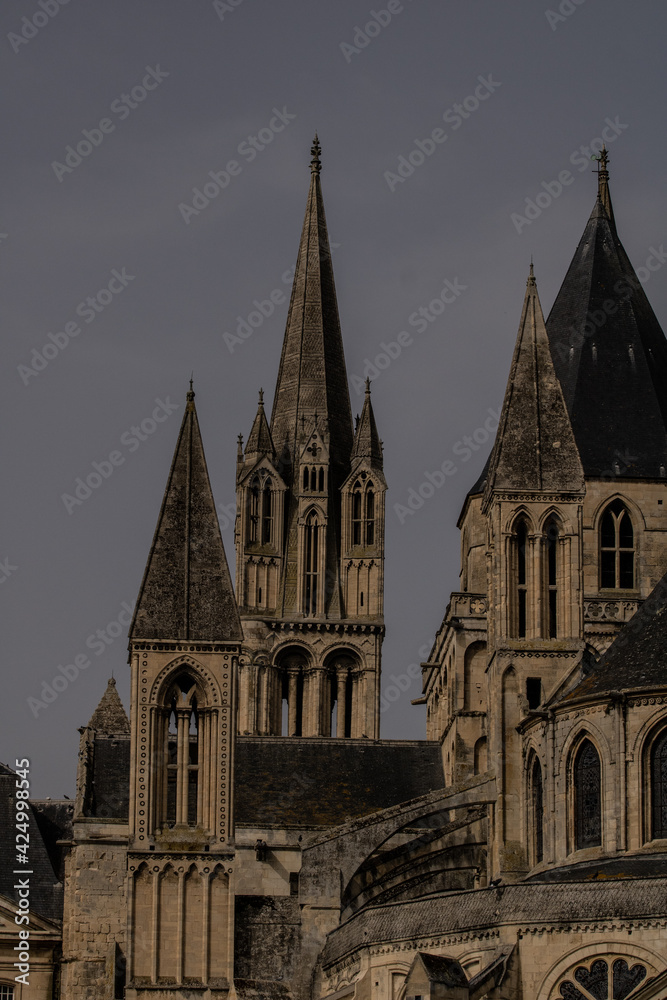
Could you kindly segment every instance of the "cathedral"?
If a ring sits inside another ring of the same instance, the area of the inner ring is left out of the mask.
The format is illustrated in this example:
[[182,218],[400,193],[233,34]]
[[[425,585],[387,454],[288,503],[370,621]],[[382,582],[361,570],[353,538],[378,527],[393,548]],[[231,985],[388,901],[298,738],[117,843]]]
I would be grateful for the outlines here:
[[[30,985],[16,978],[18,888],[7,833],[0,895],[0,998],[49,1000],[660,1000],[667,994],[667,342],[616,231],[605,150],[599,155],[596,202],[546,322],[531,264],[495,443],[481,477],[471,485],[460,514],[461,590],[452,593],[422,673],[428,727],[423,741],[383,740],[379,727],[384,578],[385,492],[383,453],[368,382],[361,415],[353,422],[320,177],[320,146],[314,140],[310,184],[270,418],[261,391],[254,423],[239,444],[236,471],[235,586],[228,570],[191,386],[129,633],[131,696],[127,713],[111,680],[81,736],[75,801],[32,801],[30,826],[35,885],[30,912]],[[0,805],[8,828],[17,774],[2,764]]]

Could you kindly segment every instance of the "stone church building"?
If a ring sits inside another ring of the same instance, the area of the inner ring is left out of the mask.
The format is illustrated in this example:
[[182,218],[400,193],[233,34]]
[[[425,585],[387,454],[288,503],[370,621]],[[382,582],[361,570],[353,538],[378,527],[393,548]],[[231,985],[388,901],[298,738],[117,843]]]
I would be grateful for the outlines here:
[[[667,990],[667,342],[616,231],[604,150],[599,163],[597,200],[546,323],[531,265],[495,445],[460,514],[461,575],[422,671],[428,730],[424,741],[383,740],[379,730],[385,519],[383,452],[368,385],[360,417],[353,423],[320,179],[320,148],[314,141],[310,187],[270,419],[261,394],[254,422],[237,455],[236,587],[226,561],[191,387],[129,634],[131,698],[127,714],[111,681],[81,737],[75,802],[32,802],[32,832],[42,891],[34,898],[33,975],[29,989],[14,981],[15,893],[10,875],[0,886],[0,998],[84,1000],[483,1000],[666,1000]],[[12,808],[13,771],[0,772],[0,809]]]

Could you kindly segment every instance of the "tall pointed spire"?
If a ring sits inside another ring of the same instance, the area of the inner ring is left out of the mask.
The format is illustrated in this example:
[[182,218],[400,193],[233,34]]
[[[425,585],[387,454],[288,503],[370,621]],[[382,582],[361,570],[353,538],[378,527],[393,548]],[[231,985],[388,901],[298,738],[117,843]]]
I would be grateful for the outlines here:
[[608,153],[604,145],[599,156],[596,158],[598,162],[598,196],[608,216],[611,223],[615,228],[615,222],[609,187],[609,172],[607,168],[609,160]]
[[599,163],[598,198],[546,323],[553,360],[562,387],[583,465],[588,476],[660,477],[660,467],[667,465],[667,341],[617,233],[609,193],[606,149],[602,151]]
[[290,479],[290,466],[294,462],[302,422],[310,424],[318,412],[321,427],[328,426],[332,444],[332,464],[340,470],[348,462],[352,443],[352,419],[330,248],[320,181],[321,148],[316,135],[311,151],[311,179],[290,302],[271,418],[271,434],[276,450],[283,458],[286,478]]
[[354,467],[355,461],[364,458],[370,459],[371,465],[381,470],[383,466],[383,460],[382,445],[380,441],[374,416],[371,399],[370,381],[367,377],[366,382],[365,397],[362,412],[355,430],[355,434],[351,458]]
[[191,387],[186,396],[187,402],[156,529],[130,631],[130,640],[155,639],[188,639],[202,641],[238,640],[242,633],[209,479],[194,401],[195,394]]
[[496,439],[487,477],[487,495],[494,489],[541,491],[579,489],[583,488],[583,472],[561,388],[553,365],[533,267],[531,263],[517,340]]

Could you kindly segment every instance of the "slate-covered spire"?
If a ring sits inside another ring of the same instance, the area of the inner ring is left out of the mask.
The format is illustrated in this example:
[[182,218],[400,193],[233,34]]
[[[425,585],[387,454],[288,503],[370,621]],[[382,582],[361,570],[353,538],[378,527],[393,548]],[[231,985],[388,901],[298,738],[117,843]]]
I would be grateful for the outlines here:
[[242,632],[209,479],[194,401],[194,392],[190,390],[156,529],[130,631],[130,641],[149,639],[209,641],[238,641]]
[[104,693],[88,724],[88,728],[92,728],[101,733],[112,735],[130,734],[130,723],[117,691],[115,679],[110,677]]
[[498,430],[487,476],[487,496],[494,489],[526,490],[539,492],[572,490],[577,491],[583,489],[583,472],[562,392],[551,358],[546,329],[531,263],[520,324]]
[[[660,477],[667,464],[667,341],[617,234],[610,199],[606,151],[602,151],[598,179],[598,198],[546,323],[554,365],[563,390],[586,476]],[[652,257],[658,267],[660,258]]]
[[317,412],[321,427],[328,427],[331,444],[330,453],[333,466],[339,470],[348,463],[353,439],[351,409],[328,235],[320,181],[320,146],[316,135],[311,151],[311,180],[291,296],[271,418],[271,434],[277,453],[283,457],[286,478],[290,477],[290,464],[294,462],[302,421],[310,426]]
[[266,454],[270,455],[274,455],[274,449],[270,431],[264,408],[263,395],[263,391],[261,388],[259,392],[258,409],[245,449],[245,459]]
[[357,461],[365,458],[369,460],[371,465],[381,470],[383,466],[383,457],[382,446],[378,433],[374,416],[371,399],[370,381],[367,377],[366,382],[365,397],[361,416],[356,427],[351,457],[353,465]]

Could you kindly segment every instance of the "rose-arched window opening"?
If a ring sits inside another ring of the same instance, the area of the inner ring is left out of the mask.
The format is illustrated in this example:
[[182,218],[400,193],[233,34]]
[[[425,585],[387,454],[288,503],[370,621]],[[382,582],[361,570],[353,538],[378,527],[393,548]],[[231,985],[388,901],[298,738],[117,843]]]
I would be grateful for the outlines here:
[[635,534],[629,512],[620,499],[616,499],[609,504],[600,520],[600,588],[605,589],[635,589]]
[[607,959],[600,958],[579,966],[560,983],[556,997],[565,1000],[625,1000],[632,997],[646,979],[647,968],[641,962],[631,965],[625,958]]

